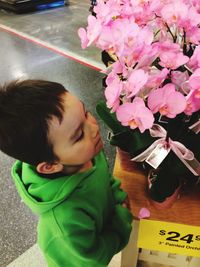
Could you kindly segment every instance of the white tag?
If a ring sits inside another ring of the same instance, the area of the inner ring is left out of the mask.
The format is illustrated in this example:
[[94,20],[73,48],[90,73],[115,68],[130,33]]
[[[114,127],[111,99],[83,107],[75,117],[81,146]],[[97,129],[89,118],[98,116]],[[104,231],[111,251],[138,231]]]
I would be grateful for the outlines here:
[[157,169],[158,167],[166,157],[170,151],[171,149],[165,145],[163,144],[158,144],[155,148],[147,158],[145,161],[154,168]]

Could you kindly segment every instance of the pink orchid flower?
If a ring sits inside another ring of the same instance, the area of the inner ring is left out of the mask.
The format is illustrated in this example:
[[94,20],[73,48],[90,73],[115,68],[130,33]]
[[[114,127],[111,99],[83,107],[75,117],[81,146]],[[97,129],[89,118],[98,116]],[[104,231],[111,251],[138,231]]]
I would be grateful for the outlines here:
[[101,48],[102,50],[106,50],[111,53],[116,55],[118,57],[124,56],[128,55],[126,49],[127,51],[127,47],[130,54],[132,51],[132,45],[137,41],[137,37],[139,29],[137,25],[138,24],[135,24],[133,20],[125,19],[121,20],[117,19],[112,21],[112,22],[105,26],[105,25],[102,26],[101,33],[98,37],[98,39],[95,43],[97,47]]
[[115,76],[112,81],[109,82],[108,85],[105,90],[105,96],[107,101],[106,103],[109,108],[111,108],[111,112],[115,112],[119,106],[120,102],[120,95],[123,88],[123,84],[122,81],[120,81],[118,77]]
[[161,11],[162,19],[163,17],[164,21],[169,25],[176,24],[182,23],[180,22],[186,18],[187,18],[188,14],[188,6],[181,1],[175,0],[177,1],[172,1],[172,3],[164,5]]
[[189,81],[189,85],[191,90],[189,94],[188,94],[186,98],[187,100],[187,104],[186,108],[184,112],[188,115],[192,115],[192,113],[197,111],[200,110],[200,68],[197,68],[194,73],[190,76]]
[[125,89],[127,93],[127,97],[130,98],[136,95],[143,86],[144,86],[148,79],[148,74],[143,71],[142,69],[137,69],[139,70],[133,70],[130,75],[128,79],[128,80],[125,85]]
[[116,74],[121,74],[124,76],[122,77],[127,77],[128,73],[128,69],[126,65],[125,66],[125,62],[123,58],[120,58],[119,60],[112,64],[112,71]]
[[142,9],[143,8],[133,6],[131,3],[131,1],[122,1],[124,2],[121,10],[121,14],[123,14],[123,16],[131,17],[134,16],[135,11],[137,13],[139,10],[141,13]]
[[81,39],[81,45],[82,49],[83,49],[87,48],[88,44],[89,41],[87,37],[87,33],[85,29],[83,28],[79,28],[78,31],[79,38]]
[[158,63],[162,66],[171,69],[176,69],[182,65],[186,64],[189,60],[189,57],[188,57],[182,54],[184,53],[178,52],[180,53],[169,52],[165,52],[161,54],[160,55],[160,60],[162,60]]
[[113,53],[111,54],[116,54],[117,47],[121,46],[121,44],[119,41],[118,44],[114,38],[112,28],[111,26],[104,26],[102,29],[101,33],[98,37],[98,39],[95,44],[97,44],[95,45],[103,50],[108,50],[106,51]]
[[169,74],[169,70],[166,68],[165,68],[160,71],[161,70],[156,70],[155,73],[150,74],[147,82],[145,86],[146,87],[154,89],[159,87],[164,80],[166,79],[168,74]]
[[195,26],[195,27],[190,28],[186,30],[187,42],[190,43],[188,42],[198,45],[200,44],[200,31],[199,27]]
[[176,91],[175,88],[174,84],[171,83],[167,84],[162,88],[157,89],[153,91],[151,91],[148,97],[148,106],[153,113],[161,112],[159,113],[170,118],[175,118],[177,114],[178,114],[184,111],[186,107],[186,100],[184,96],[179,92]]
[[193,5],[192,7],[189,8],[188,13],[189,20],[189,24],[190,25],[186,25],[186,30],[188,27],[189,26],[189,27],[194,26],[198,26],[200,22],[200,14],[196,8],[195,9]]
[[150,45],[153,41],[154,37],[152,30],[151,31],[150,27],[143,27],[139,32],[139,40],[146,44],[146,45]]
[[113,71],[111,71],[107,76],[106,81],[106,85],[109,86],[112,84],[115,79],[118,79],[117,74]]
[[[143,5],[149,2],[149,0],[134,0],[134,3],[137,5]],[[133,1],[132,0],[132,2],[133,2]]]
[[154,120],[154,117],[151,111],[146,107],[144,102],[141,98],[137,97],[136,96],[132,103],[127,102],[119,106],[116,112],[117,119],[121,122],[122,125],[126,126],[130,126],[131,129],[134,129],[139,128],[142,134],[146,129],[147,129],[151,128],[153,124]]
[[200,15],[193,5],[189,6],[187,1],[177,1],[175,2],[164,6],[161,12],[162,14],[163,19],[166,21],[169,26],[173,24],[175,24],[177,28],[183,28],[186,33],[187,41],[192,43],[199,44],[199,31],[198,26],[200,22]]
[[[145,56],[144,55],[145,48],[146,48],[144,44],[142,43],[137,42],[131,47],[129,47],[129,55],[125,57],[126,65],[129,67],[133,67],[137,62],[138,64],[139,66],[140,64],[141,57]],[[128,55],[127,51],[127,47],[126,50],[126,52]]]
[[138,218],[140,219],[149,218],[151,214],[150,215],[150,211],[146,208],[144,207],[139,210]]
[[116,51],[115,51],[118,57],[125,56],[126,56],[132,53],[133,47],[135,43],[137,43],[138,38],[139,28],[137,24],[132,19],[128,19],[124,18],[123,20],[117,20],[113,21],[113,23],[109,25],[111,29],[111,32],[113,37],[113,41],[115,45],[116,49]]
[[131,0],[132,8],[132,13],[134,16],[136,23],[141,26],[147,25],[147,22],[155,17],[153,11],[152,13],[149,7],[149,0]]
[[152,44],[153,47],[157,47],[157,48],[161,55],[164,52],[173,52],[177,53],[180,52],[180,45],[176,43],[174,43],[171,41],[167,39],[167,40],[162,41],[158,41],[158,42]]
[[[114,55],[116,62],[108,68],[105,93],[108,107],[117,113],[119,119],[123,125],[129,126],[133,129],[138,128],[142,132],[151,127],[153,119],[153,114],[158,112],[170,118],[175,118],[177,114],[184,112],[191,115],[194,112],[200,109],[200,26],[200,0],[102,0],[98,0],[94,9],[96,16],[89,16],[87,29],[80,28],[78,34],[81,40],[82,49],[94,44],[97,47]],[[159,67],[155,72],[156,67],[155,60],[160,58],[159,65],[163,67],[161,71]],[[171,83],[164,86],[163,85],[169,77],[171,79]],[[184,67],[190,71],[181,72],[179,67]],[[147,99],[149,109],[144,105],[146,104],[142,99]],[[193,55],[186,52],[192,52],[191,49],[194,49]]]
[[97,4],[94,8],[94,12],[96,13],[97,19],[103,23],[105,25],[106,25],[116,17],[120,15],[120,7],[119,2],[118,4],[116,0],[111,0],[107,1],[98,1],[98,6]]
[[101,23],[94,17],[95,16],[90,15],[88,17],[88,25],[86,31],[84,28],[80,28],[78,31],[78,34],[81,40],[81,44],[83,49],[84,49],[89,46],[94,42],[96,41],[99,36],[102,29]]
[[185,114],[190,115],[195,112],[200,110],[200,89],[196,89],[198,90],[192,90],[190,94],[186,97],[187,99],[187,104],[185,110],[184,109]]
[[191,0],[192,5],[196,8],[197,11],[200,15],[200,4],[199,0]]
[[200,89],[200,68],[197,68],[195,71],[190,77],[188,81],[189,81],[189,85],[192,90],[196,90]]
[[181,89],[185,94],[185,87],[187,82],[189,78],[188,72],[187,71],[183,72],[179,71],[172,71],[171,74],[171,80],[174,85],[175,85],[178,90],[180,90]]
[[89,14],[88,19],[87,36],[89,41],[88,44],[88,46],[92,44],[92,43],[96,41],[100,34],[102,29],[102,25],[101,25],[100,21],[97,20],[94,16],[90,15]]
[[164,5],[171,3],[171,0],[151,0],[149,4],[151,6],[149,7],[152,12],[154,12],[154,14],[157,14],[160,18],[161,16],[161,11]]
[[155,61],[158,56],[158,50],[157,48],[150,45],[145,45],[140,54],[138,54],[138,63],[137,68],[141,68],[145,70],[148,70],[152,63],[153,62]]
[[129,66],[134,65],[137,61],[138,65],[137,68],[146,67],[151,64],[154,59],[158,56],[157,49],[152,47],[151,44],[153,40],[153,35],[151,31],[147,28],[144,28],[138,32],[137,36],[133,39],[132,40],[132,44],[131,42],[125,43],[124,50],[122,55],[125,56],[127,65]]
[[193,54],[188,63],[187,64],[190,68],[195,69],[200,67],[200,45],[198,45],[195,49]]

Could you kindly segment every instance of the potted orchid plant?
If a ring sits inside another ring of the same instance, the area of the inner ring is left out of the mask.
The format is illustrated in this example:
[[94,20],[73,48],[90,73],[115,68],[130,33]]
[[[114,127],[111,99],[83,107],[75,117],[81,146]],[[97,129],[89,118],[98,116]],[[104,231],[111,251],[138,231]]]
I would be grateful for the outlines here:
[[97,107],[97,111],[101,117],[111,129],[113,133],[111,140],[111,144],[118,146],[131,154],[133,161],[140,162],[150,172],[149,183],[150,196],[155,202],[163,203],[180,189],[181,179],[190,178],[197,181],[200,174],[200,151],[199,147],[200,133],[200,0],[98,0],[93,9],[95,15],[89,15],[87,28],[80,28],[78,32],[83,50],[93,44],[111,58],[106,71],[105,90],[105,103],[100,103]]

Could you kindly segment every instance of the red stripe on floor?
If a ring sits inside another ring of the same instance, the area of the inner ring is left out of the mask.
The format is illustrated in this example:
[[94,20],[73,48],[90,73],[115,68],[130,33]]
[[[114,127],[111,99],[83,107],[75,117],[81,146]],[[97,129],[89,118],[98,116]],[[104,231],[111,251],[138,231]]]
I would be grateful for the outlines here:
[[43,47],[47,49],[63,56],[69,59],[77,62],[85,66],[95,70],[98,71],[102,71],[102,69],[93,65],[83,61],[79,59],[67,54],[67,53],[60,50],[56,48],[47,45],[49,44],[44,41],[37,40],[37,39],[33,37],[33,38],[22,35],[18,32],[13,29],[11,29],[8,27],[0,24],[0,29],[4,31],[14,35],[22,39],[26,40],[35,44]]

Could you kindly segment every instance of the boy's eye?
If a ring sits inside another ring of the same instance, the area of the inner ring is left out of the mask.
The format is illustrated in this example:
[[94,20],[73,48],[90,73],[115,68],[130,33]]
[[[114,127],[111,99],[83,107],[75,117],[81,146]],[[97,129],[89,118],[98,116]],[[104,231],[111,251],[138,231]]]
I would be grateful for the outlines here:
[[76,142],[80,141],[83,137],[84,136],[84,132],[82,130],[81,134],[76,141]]

